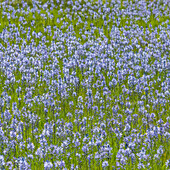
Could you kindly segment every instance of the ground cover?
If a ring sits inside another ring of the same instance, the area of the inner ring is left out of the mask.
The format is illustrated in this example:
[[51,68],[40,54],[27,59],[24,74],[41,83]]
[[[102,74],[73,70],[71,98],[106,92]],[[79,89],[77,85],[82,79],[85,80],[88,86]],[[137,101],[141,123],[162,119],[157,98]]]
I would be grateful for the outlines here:
[[170,4],[168,0],[154,1],[136,0],[121,1],[105,0],[53,1],[30,1],[0,1],[0,8],[0,114],[0,169],[97,169],[159,169],[170,169],[170,137],[169,128],[170,114],[169,103],[170,45]]

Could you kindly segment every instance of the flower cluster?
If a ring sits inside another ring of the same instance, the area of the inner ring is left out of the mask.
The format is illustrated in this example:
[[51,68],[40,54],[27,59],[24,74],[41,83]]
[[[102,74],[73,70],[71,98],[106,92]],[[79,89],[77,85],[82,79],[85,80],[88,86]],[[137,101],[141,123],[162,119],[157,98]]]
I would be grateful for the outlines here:
[[121,0],[72,0],[28,1],[22,0],[19,4],[14,1],[6,1],[0,2],[1,21],[0,26],[0,153],[0,169],[24,169],[28,170],[35,169],[123,169],[170,169],[169,149],[170,143],[170,111],[169,107],[170,65],[170,19],[169,15],[170,11],[169,0],[161,0],[153,1],[141,0],[137,1]]

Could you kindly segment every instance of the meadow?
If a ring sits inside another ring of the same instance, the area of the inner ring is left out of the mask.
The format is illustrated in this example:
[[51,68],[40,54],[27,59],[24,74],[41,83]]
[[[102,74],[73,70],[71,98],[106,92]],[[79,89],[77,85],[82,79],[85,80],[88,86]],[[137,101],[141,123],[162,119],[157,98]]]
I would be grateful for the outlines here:
[[138,169],[161,170],[170,170],[170,58],[170,0],[164,0],[5,0],[0,0],[0,7],[0,137],[0,170],[101,170],[134,170]]

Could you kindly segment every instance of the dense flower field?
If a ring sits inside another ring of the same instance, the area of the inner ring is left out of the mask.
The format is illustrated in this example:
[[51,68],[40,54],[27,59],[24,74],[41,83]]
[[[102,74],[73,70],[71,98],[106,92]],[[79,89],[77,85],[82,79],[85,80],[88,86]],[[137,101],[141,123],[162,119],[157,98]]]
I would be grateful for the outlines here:
[[76,169],[83,170],[120,170],[124,169],[131,170],[142,169],[161,170],[170,169],[170,81],[170,0],[164,0],[55,0],[24,0],[7,0],[0,2],[0,120],[0,170],[40,170],[45,169],[72,170]]

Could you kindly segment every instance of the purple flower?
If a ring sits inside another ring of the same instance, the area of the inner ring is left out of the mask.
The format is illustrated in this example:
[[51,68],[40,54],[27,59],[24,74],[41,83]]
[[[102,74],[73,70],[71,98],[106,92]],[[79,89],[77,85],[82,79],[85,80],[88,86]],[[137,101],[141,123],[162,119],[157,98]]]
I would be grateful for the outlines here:
[[48,170],[53,168],[53,164],[49,161],[47,160],[44,164],[44,166],[45,170]]
[[102,167],[105,168],[108,166],[109,166],[108,161],[104,161],[102,164]]

